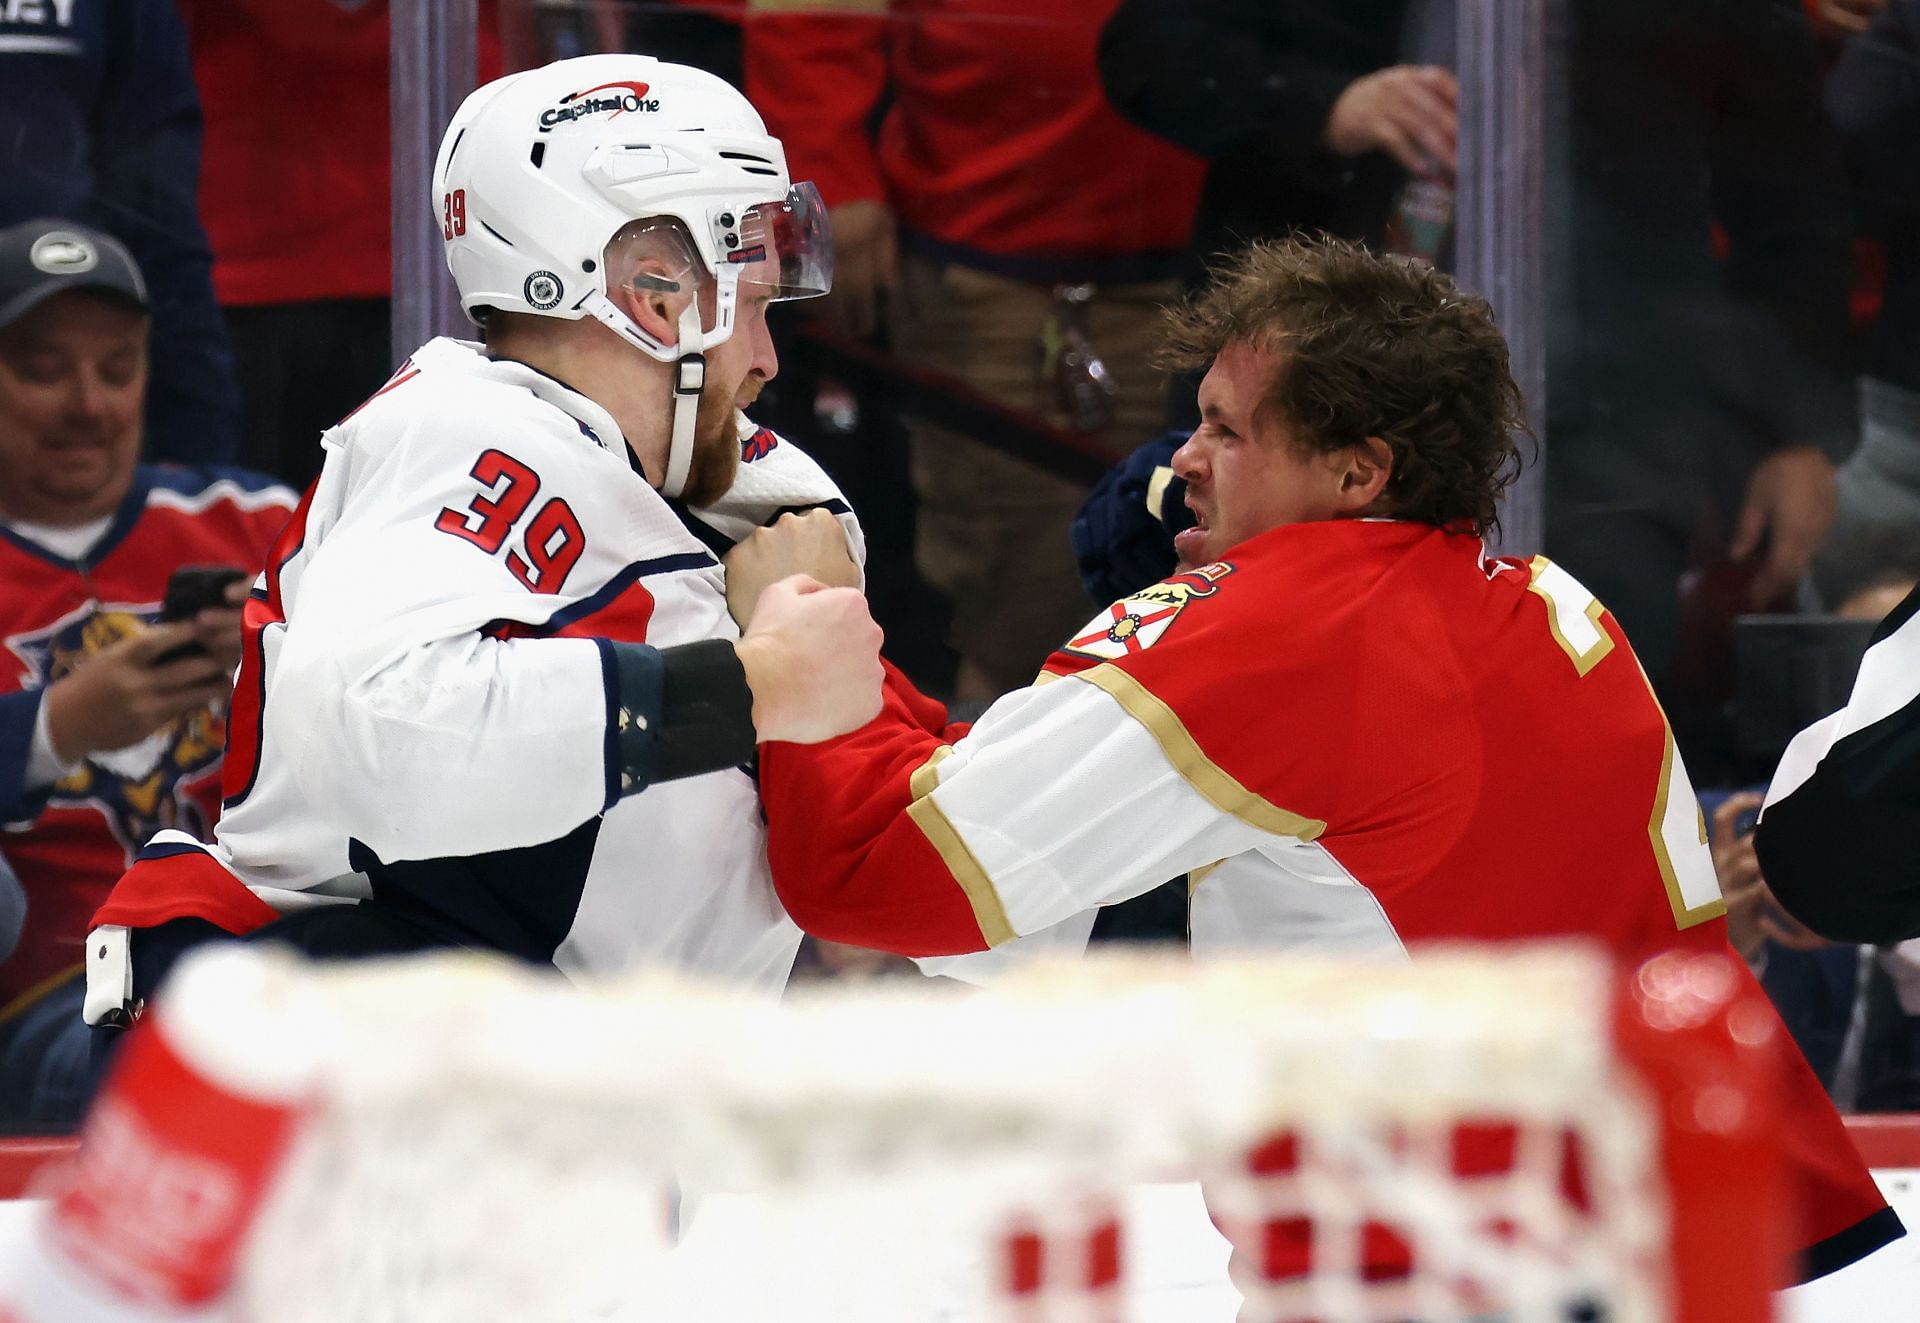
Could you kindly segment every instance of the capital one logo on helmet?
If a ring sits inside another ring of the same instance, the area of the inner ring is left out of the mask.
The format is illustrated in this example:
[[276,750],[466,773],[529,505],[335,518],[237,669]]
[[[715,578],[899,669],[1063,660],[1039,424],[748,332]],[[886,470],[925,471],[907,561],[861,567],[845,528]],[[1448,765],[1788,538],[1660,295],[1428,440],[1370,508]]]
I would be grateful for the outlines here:
[[660,105],[659,99],[648,97],[649,84],[629,81],[609,83],[569,94],[556,105],[542,112],[538,130],[544,134],[561,125],[595,114],[637,112],[658,112]]

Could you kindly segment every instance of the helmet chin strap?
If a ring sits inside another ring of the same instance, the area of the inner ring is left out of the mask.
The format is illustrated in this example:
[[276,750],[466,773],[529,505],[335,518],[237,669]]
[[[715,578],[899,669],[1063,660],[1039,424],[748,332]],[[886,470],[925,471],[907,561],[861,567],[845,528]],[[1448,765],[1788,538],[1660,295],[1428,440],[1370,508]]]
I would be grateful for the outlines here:
[[[666,469],[660,489],[664,496],[676,499],[682,495],[690,470],[696,444],[695,432],[700,398],[705,384],[705,357],[697,351],[680,355],[675,364],[671,430]],[[679,323],[679,342],[682,346],[701,344],[703,339],[697,309],[690,303],[682,312]]]
[[678,318],[678,344],[669,345],[649,335],[603,293],[590,296],[584,303],[583,309],[656,360],[673,364],[675,372],[672,393],[670,436],[665,472],[658,490],[671,499],[681,497],[690,472],[696,441],[695,434],[699,402],[705,383],[706,359],[701,351],[719,344],[732,335],[733,282],[723,280],[719,291],[717,324],[710,334],[702,329],[696,302],[690,302]]

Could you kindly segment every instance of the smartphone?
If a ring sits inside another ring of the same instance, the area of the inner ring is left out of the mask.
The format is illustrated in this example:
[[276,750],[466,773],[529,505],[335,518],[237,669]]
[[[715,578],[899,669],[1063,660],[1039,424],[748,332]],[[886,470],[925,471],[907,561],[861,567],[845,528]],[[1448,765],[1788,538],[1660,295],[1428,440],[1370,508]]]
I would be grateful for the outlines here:
[[[192,620],[203,609],[228,606],[225,593],[230,585],[247,577],[246,572],[238,567],[222,565],[185,565],[174,569],[167,583],[159,618],[165,624]],[[186,644],[156,656],[150,664],[159,665],[204,652],[197,644]]]

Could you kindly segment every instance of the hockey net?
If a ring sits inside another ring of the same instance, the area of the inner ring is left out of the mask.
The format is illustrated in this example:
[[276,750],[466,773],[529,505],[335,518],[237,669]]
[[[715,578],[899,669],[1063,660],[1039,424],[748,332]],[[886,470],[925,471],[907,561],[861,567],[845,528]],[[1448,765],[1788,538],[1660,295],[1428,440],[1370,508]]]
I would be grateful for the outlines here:
[[[277,1323],[614,1319],[688,1323],[1114,1323],[1157,1316],[1126,1269],[1147,1230],[1130,1224],[1127,1191],[1143,1182],[1197,1181],[1230,1243],[1245,1323],[1762,1319],[1776,1262],[1767,1080],[1774,1021],[1746,1000],[1748,985],[1720,958],[1665,956],[1626,978],[1578,950],[1435,954],[1410,963],[1112,958],[1031,969],[984,993],[933,980],[823,987],[775,1003],[657,976],[589,990],[472,957],[318,968],[281,954],[231,950],[192,964],[130,1049],[45,1230],[56,1257],[135,1296],[222,1306],[222,1317]],[[171,1203],[126,1190],[128,1171],[165,1171],[151,1154],[187,1143],[202,1169],[250,1122],[181,1101],[199,1088],[264,1106],[281,1123],[256,1174],[209,1198],[205,1173],[159,1180]],[[205,1225],[205,1244],[153,1244],[150,1229],[155,1223]],[[155,1086],[138,1082],[164,1041],[170,1063]],[[231,1267],[206,1246],[233,1238]]]

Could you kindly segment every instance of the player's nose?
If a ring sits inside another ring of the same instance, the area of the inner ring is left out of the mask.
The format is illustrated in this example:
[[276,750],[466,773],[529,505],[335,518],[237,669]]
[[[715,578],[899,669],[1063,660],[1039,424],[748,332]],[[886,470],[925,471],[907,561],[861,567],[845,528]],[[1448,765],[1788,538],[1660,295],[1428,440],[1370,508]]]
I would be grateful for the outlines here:
[[1170,461],[1174,474],[1188,482],[1204,481],[1207,471],[1204,444],[1201,439],[1201,433],[1197,430],[1189,436],[1174,453]]
[[770,381],[778,375],[779,365],[777,350],[767,324],[762,320],[755,330],[753,338],[753,356],[748,371],[766,381]]

